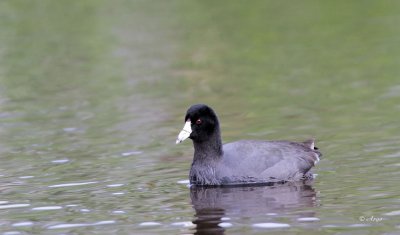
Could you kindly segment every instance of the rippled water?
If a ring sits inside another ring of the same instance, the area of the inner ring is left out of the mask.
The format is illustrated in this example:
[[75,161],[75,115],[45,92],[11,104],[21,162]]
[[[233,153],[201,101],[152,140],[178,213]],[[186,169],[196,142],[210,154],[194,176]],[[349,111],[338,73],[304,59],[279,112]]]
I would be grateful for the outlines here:
[[[0,233],[7,234],[262,234],[268,232],[279,234],[396,234],[400,232],[399,168],[400,147],[400,51],[399,4],[393,1],[333,2],[306,1],[294,2],[253,1],[249,4],[238,1],[68,1],[4,1],[0,2],[0,216]],[[270,187],[209,188],[189,188],[187,178],[192,156],[191,142],[175,146],[175,138],[183,124],[183,116],[188,106],[199,102],[210,104],[219,113],[224,140],[251,139],[278,139],[301,140],[314,136],[324,155],[315,172],[318,176],[314,182]]]

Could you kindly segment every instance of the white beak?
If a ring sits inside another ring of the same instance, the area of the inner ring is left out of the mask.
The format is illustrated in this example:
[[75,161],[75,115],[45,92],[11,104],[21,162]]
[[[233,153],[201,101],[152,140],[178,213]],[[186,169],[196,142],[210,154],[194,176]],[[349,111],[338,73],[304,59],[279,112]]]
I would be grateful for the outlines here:
[[189,119],[185,124],[183,128],[179,134],[176,141],[176,144],[179,144],[180,143],[189,137],[192,132],[191,126],[191,122]]

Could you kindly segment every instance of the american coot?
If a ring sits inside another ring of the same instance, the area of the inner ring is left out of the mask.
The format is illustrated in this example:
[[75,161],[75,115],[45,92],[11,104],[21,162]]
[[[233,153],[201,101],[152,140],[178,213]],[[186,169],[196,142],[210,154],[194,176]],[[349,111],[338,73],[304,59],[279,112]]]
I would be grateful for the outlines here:
[[185,124],[176,141],[177,144],[188,138],[192,139],[194,147],[194,156],[189,176],[191,185],[223,185],[266,184],[296,181],[312,178],[310,170],[319,160],[321,154],[314,145],[314,140],[310,140],[303,142],[275,141],[242,140],[222,145],[219,123],[217,116],[211,108],[203,104],[197,104],[190,107],[187,112],[185,118]]

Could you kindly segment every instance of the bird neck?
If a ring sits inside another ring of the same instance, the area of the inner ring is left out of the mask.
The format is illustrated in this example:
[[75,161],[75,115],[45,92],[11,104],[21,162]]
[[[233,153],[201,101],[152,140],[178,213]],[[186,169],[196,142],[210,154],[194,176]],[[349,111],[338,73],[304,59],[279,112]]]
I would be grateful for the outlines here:
[[193,142],[194,146],[194,163],[197,162],[201,162],[207,159],[207,160],[212,159],[216,160],[222,157],[223,153],[221,135],[219,130],[216,130],[210,137],[207,141],[199,142]]

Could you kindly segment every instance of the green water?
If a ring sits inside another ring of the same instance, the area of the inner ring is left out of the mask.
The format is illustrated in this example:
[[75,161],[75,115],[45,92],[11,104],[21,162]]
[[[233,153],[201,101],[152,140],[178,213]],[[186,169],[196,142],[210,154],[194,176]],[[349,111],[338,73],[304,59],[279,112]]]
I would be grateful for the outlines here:
[[[400,3],[395,1],[196,1],[192,0],[160,1],[15,1],[0,1],[0,232],[6,234],[167,234],[209,233],[222,234],[263,234],[268,232],[279,234],[396,234],[400,232],[400,195],[399,190],[400,168],[400,27]],[[314,172],[319,175],[311,186],[286,186],[274,188],[259,188],[191,190],[185,185],[192,155],[192,147],[189,141],[177,146],[174,140],[182,127],[185,110],[193,103],[207,103],[217,111],[221,121],[224,141],[243,139],[277,139],[300,140],[315,137],[324,157]]]

